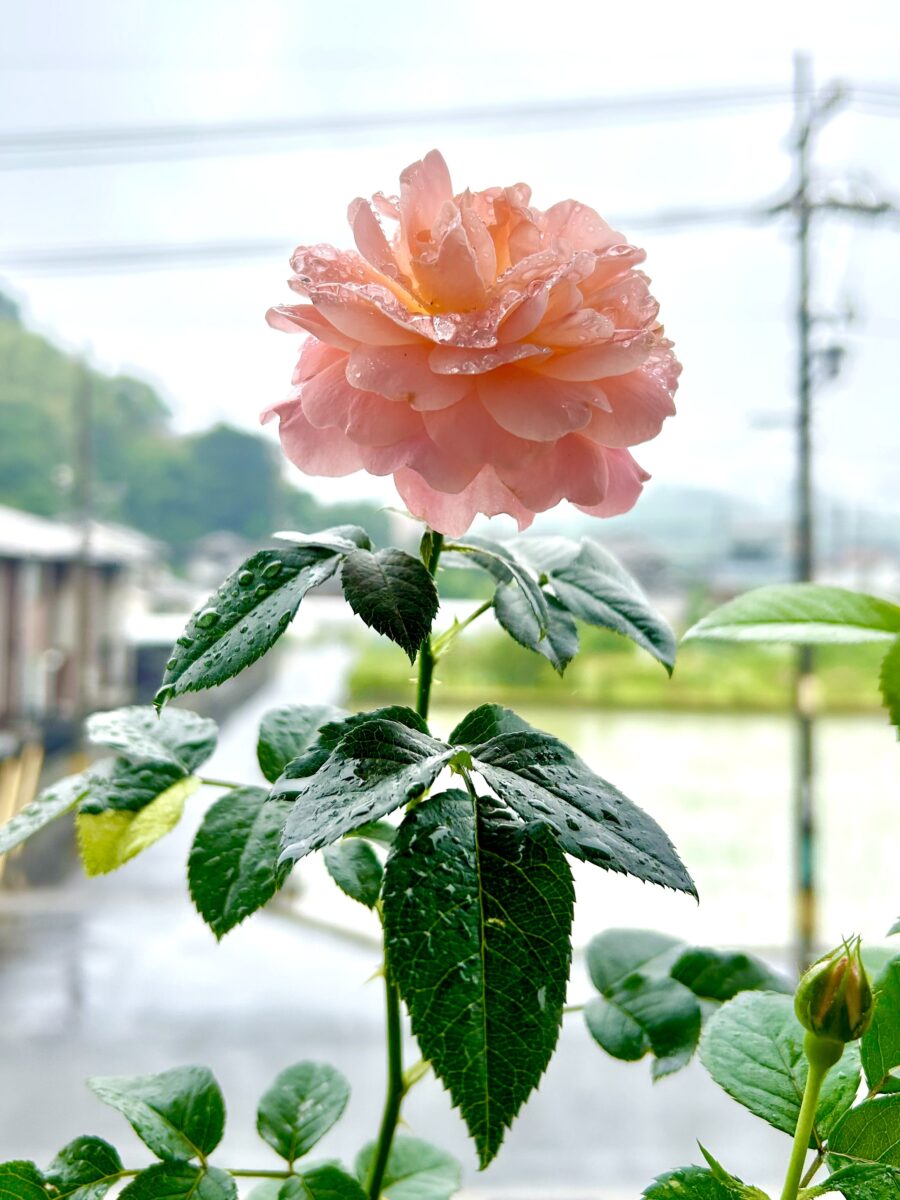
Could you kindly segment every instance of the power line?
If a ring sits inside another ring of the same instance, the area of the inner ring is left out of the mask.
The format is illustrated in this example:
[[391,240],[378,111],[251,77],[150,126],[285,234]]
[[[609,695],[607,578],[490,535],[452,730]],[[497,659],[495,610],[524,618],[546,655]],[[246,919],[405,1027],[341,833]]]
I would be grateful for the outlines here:
[[94,127],[13,132],[0,136],[0,170],[36,169],[77,166],[126,160],[240,154],[255,150],[261,142],[331,135],[343,136],[372,133],[384,130],[465,124],[521,125],[526,122],[575,124],[608,116],[635,120],[701,117],[716,111],[782,103],[790,99],[791,92],[783,88],[758,88],[750,89],[724,89],[612,98],[588,97],[566,101],[474,106],[448,110],[412,110],[377,113],[361,112],[312,116],[301,118],[203,124],[177,124]]
[[[231,240],[212,242],[104,244],[0,249],[0,269],[17,269],[32,272],[62,274],[126,272],[184,267],[206,267],[278,257],[286,259],[295,244],[295,237]],[[613,219],[611,225],[629,231],[636,230],[675,232],[689,228],[714,224],[743,224],[766,221],[773,209],[744,207],[672,210]]]

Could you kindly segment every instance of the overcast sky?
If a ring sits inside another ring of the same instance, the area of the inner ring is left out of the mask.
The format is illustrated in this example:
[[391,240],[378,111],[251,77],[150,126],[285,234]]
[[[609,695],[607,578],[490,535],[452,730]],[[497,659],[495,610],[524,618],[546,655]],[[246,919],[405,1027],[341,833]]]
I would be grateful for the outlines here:
[[[894,88],[893,103],[848,104],[824,129],[816,153],[821,180],[863,179],[900,201],[900,6],[895,3],[683,3],[510,3],[460,0],[453,4],[219,0],[0,0],[0,136],[48,130],[426,112],[728,88],[781,90],[783,100],[689,113],[668,105],[638,118],[619,113],[567,120],[460,121],[250,143],[243,153],[122,161],[35,168],[22,153],[0,153],[0,286],[22,302],[29,322],[70,347],[87,349],[101,368],[132,372],[157,384],[185,429],[223,419],[255,428],[258,412],[284,392],[296,346],[262,322],[267,306],[286,299],[287,255],[296,242],[349,242],[345,208],[353,196],[395,190],[398,171],[435,144],[445,152],[458,189],[528,181],[541,208],[569,195],[593,205],[648,251],[647,269],[685,366],[677,418],[637,456],[659,482],[712,484],[768,503],[780,503],[791,474],[791,435],[778,421],[790,413],[793,393],[792,248],[786,225],[719,224],[675,232],[629,227],[628,218],[675,208],[750,206],[782,197],[790,174],[787,140],[793,50],[810,51],[820,83],[837,77],[865,88]],[[829,222],[818,227],[816,300],[824,314],[853,309],[856,323],[838,333],[849,352],[844,371],[817,399],[818,484],[838,499],[900,511],[897,368],[900,225]],[[260,240],[284,244],[267,257],[187,268],[78,274],[9,266],[2,252],[65,247]],[[391,495],[385,485],[362,478],[311,484],[322,495]]]

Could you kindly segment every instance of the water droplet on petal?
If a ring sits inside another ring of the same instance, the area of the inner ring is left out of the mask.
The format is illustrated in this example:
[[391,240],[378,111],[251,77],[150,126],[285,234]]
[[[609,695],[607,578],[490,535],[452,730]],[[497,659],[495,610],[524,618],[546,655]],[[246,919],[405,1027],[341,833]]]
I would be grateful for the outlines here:
[[200,612],[196,619],[196,623],[203,628],[210,628],[218,622],[220,615],[215,608],[206,608]]
[[274,579],[282,572],[283,563],[279,560],[274,560],[263,569],[262,573],[263,579]]
[[242,570],[238,576],[238,582],[241,587],[248,587],[252,585],[254,581],[254,572],[247,570]]

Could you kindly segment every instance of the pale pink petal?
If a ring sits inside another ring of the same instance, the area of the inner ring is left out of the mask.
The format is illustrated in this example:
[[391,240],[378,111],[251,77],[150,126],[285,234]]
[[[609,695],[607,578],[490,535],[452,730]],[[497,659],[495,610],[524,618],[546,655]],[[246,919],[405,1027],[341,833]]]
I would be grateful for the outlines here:
[[398,345],[419,343],[421,339],[408,324],[401,324],[385,313],[384,306],[376,306],[371,297],[353,289],[336,285],[327,291],[321,288],[312,295],[313,304],[326,320],[339,331],[355,341],[371,345]]
[[347,353],[313,337],[308,337],[303,344],[295,372],[294,382],[299,383],[304,382],[335,363],[340,362],[346,365],[348,358]]
[[495,247],[492,239],[471,192],[467,191],[458,199],[461,220],[474,254],[477,267],[482,282],[486,288],[492,284],[497,274],[497,263]]
[[485,300],[485,288],[479,271],[475,253],[469,242],[459,211],[451,201],[444,206],[434,232],[434,244],[428,244],[422,254],[416,254],[413,245],[411,262],[417,285],[417,294],[426,306],[451,311],[464,312],[478,307]]
[[279,433],[284,451],[288,459],[305,474],[336,477],[350,474],[363,466],[358,448],[337,428],[317,429],[308,422],[299,402],[289,401],[274,406],[262,414],[263,423],[268,422],[273,416],[279,418]]
[[352,350],[356,344],[354,340],[341,333],[311,304],[288,306],[279,305],[269,309],[266,315],[267,323],[273,328],[294,334],[307,333],[342,350]]
[[422,416],[404,404],[388,400],[374,393],[366,393],[347,388],[352,396],[346,423],[346,432],[353,442],[374,446],[386,446],[425,435]]
[[370,204],[362,198],[356,198],[349,207],[348,217],[357,247],[366,260],[380,272],[390,277],[396,277],[399,272],[390,246],[383,230]]
[[546,511],[565,499],[581,504],[596,504],[605,500],[608,488],[608,474],[605,450],[577,434],[571,434],[553,443],[545,444],[537,456],[526,464],[509,467],[498,467],[498,475],[525,506],[537,512]]
[[554,205],[545,212],[545,234],[548,238],[561,240],[575,250],[601,251],[622,241],[622,237],[611,228],[596,211],[589,207],[572,200],[565,200]]
[[584,431],[584,435],[605,446],[622,448],[639,444],[657,436],[665,419],[675,413],[675,407],[670,391],[663,382],[642,368],[624,375],[604,380],[603,387],[611,406],[612,412],[595,411],[589,424]]
[[498,340],[503,343],[510,343],[527,336],[535,330],[545,317],[550,299],[551,290],[547,282],[537,281],[530,285],[528,294],[505,315],[498,329]]
[[607,449],[605,453],[609,477],[608,489],[605,499],[596,505],[576,505],[589,515],[600,517],[612,517],[628,511],[634,506],[642,490],[643,484],[651,477],[635,461],[626,449]]
[[466,488],[481,468],[481,463],[464,461],[439,449],[423,432],[419,436],[385,446],[359,446],[360,455],[366,470],[375,475],[390,474],[405,468],[413,469],[429,486],[442,493],[455,494]]
[[304,414],[308,422],[317,428],[339,427],[342,431],[346,428],[350,405],[356,393],[346,380],[346,354],[338,361],[333,363],[308,380],[302,385],[300,398]]
[[428,358],[429,367],[436,373],[446,375],[468,375],[483,374],[505,365],[532,358],[546,358],[550,353],[549,348],[528,343],[503,345],[492,349],[462,348],[451,346],[440,346],[431,351]]
[[478,512],[488,516],[507,514],[515,519],[521,531],[532,524],[534,516],[499,480],[490,466],[486,466],[466,489],[454,495],[448,495],[429,486],[416,471],[408,469],[397,471],[393,477],[400,495],[410,512],[424,521],[432,528],[450,537],[460,537],[467,531]]
[[540,329],[539,336],[542,343],[558,348],[567,349],[582,347],[596,342],[609,340],[615,333],[616,326],[612,318],[601,313],[592,308],[580,308],[553,322],[542,322]]
[[453,199],[452,185],[446,163],[439,151],[431,150],[422,160],[412,164],[403,171],[400,177],[401,191],[399,209],[404,236],[411,251],[414,251],[416,238],[421,231],[430,233],[445,202]]
[[499,426],[487,412],[474,392],[450,408],[422,413],[423,421],[429,436],[441,451],[463,461],[481,463],[491,462],[496,465],[521,466],[532,460],[544,444],[518,438]]
[[552,441],[568,433],[585,427],[590,422],[597,391],[589,385],[551,380],[533,372],[514,367],[508,367],[476,378],[478,393],[484,406],[497,423],[509,432],[529,440]]
[[368,391],[376,392],[394,401],[407,402],[420,411],[447,407],[457,402],[472,385],[466,378],[434,374],[429,365],[430,344],[400,346],[358,347],[350,356],[347,368],[347,377],[352,386]]
[[647,360],[653,344],[651,335],[641,333],[621,340],[608,342],[552,357],[534,367],[534,372],[557,379],[575,382],[587,382],[624,374],[634,370]]

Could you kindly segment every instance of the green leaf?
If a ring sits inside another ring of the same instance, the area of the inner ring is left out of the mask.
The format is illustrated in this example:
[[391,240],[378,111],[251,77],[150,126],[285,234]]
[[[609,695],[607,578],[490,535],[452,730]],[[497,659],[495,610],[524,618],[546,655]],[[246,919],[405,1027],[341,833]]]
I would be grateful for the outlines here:
[[538,581],[528,566],[524,564],[505,545],[487,539],[470,535],[464,540],[457,540],[448,544],[445,548],[462,556],[463,560],[469,559],[499,583],[506,584],[515,581],[532,613],[532,619],[541,636],[547,632],[550,619],[547,598]]
[[764,586],[744,594],[716,609],[688,630],[683,640],[774,641],[797,643],[848,643],[893,638],[900,630],[900,606],[878,598],[840,588],[808,583]]
[[278,864],[282,831],[290,805],[283,801],[270,800],[265,790],[251,786],[230,790],[208,809],[195,838],[188,860],[188,885],[195,906],[218,939],[268,902],[283,884],[290,870],[290,864]]
[[[443,1151],[422,1140],[397,1134],[394,1139],[388,1159],[381,1194],[387,1200],[448,1200],[461,1186],[461,1169],[456,1160]],[[375,1146],[372,1142],[360,1152],[356,1162],[357,1177],[364,1186],[375,1154]]]
[[[807,1073],[807,1061],[803,1052],[803,1030],[794,1013],[792,997],[784,995],[760,992],[743,992],[716,1012],[706,1026],[700,1045],[701,1060],[711,1076],[726,1092],[752,1112],[783,1132],[793,1135],[799,1115]],[[858,1053],[855,1046],[848,1046],[841,1060],[829,1072],[822,1087],[811,1146],[820,1144],[854,1101],[859,1085]]]
[[373,719],[354,725],[343,736],[322,766],[313,774],[299,778],[288,778],[290,769],[275,786],[272,796],[296,798],[285,825],[283,856],[296,860],[337,840],[355,828],[384,816],[427,790],[452,756],[452,749],[414,728],[395,720]]
[[389,848],[395,840],[397,830],[395,826],[386,821],[376,821],[359,826],[345,836],[363,838]]
[[87,772],[62,779],[41,792],[36,798],[26,805],[8,822],[0,828],[0,855],[4,854],[23,843],[40,830],[73,809],[88,791],[89,777]]
[[464,717],[450,734],[450,742],[455,745],[475,745],[485,743],[504,734],[524,732],[533,732],[533,727],[511,709],[492,704],[485,704],[473,710]]
[[192,773],[211,756],[216,746],[218,731],[215,722],[184,709],[168,709],[159,714],[152,706],[135,706],[94,714],[88,718],[86,726],[87,736],[92,743],[112,749],[131,761],[175,764],[183,773]]
[[79,852],[85,872],[89,876],[105,874],[121,867],[175,828],[183,814],[185,800],[199,788],[200,780],[192,776],[181,780],[164,791],[138,812],[110,809],[97,813],[79,812],[76,818],[76,833]]
[[330,1065],[313,1062],[301,1062],[282,1071],[260,1100],[257,1115],[257,1129],[263,1139],[291,1165],[307,1153],[334,1125],[344,1112],[350,1093],[346,1079]]
[[793,989],[787,980],[756,957],[745,953],[698,947],[690,947],[685,949],[671,968],[671,976],[686,986],[699,997],[720,1002],[726,1001],[743,991],[765,991],[791,994]]
[[390,548],[377,551],[357,550],[344,561],[341,578],[344,594],[353,611],[368,625],[400,646],[413,663],[424,639],[429,635],[439,602],[433,578],[419,558],[398,549]]
[[696,998],[689,989],[668,976],[656,976],[632,973],[614,987],[588,1002],[584,1010],[585,1020],[591,1034],[601,1047],[614,1057],[633,1062],[651,1050],[656,1059],[656,1078],[668,1074],[686,1064],[694,1052],[700,1034],[701,1012]]
[[44,1187],[43,1175],[32,1161],[14,1160],[0,1164],[0,1200],[47,1200],[48,1194]]
[[900,1167],[900,1095],[891,1095],[864,1101],[846,1113],[833,1129],[828,1141],[829,1157],[839,1160],[844,1157],[857,1161],[883,1164]]
[[900,737],[900,637],[897,637],[889,648],[882,662],[879,677],[880,691],[891,722],[897,729]]
[[578,652],[579,640],[575,623],[565,608],[554,598],[547,600],[548,617],[546,631],[542,631],[534,611],[525,594],[515,583],[498,586],[493,601],[495,614],[499,623],[518,643],[548,659],[560,676]]
[[122,1162],[116,1149],[101,1138],[90,1136],[80,1136],[62,1148],[45,1172],[46,1181],[55,1189],[56,1200],[100,1200],[119,1178],[122,1170]]
[[[840,1168],[833,1172],[822,1185],[804,1190],[802,1194],[805,1200],[811,1197],[839,1192],[848,1200],[900,1200],[900,1171],[889,1166],[870,1163],[855,1163]],[[841,1161],[835,1157],[834,1162]]]
[[892,926],[888,931],[887,936],[891,936],[900,933],[900,917]]
[[497,706],[485,706],[469,714],[450,737],[455,742],[478,725],[508,720],[524,727],[495,736],[480,744],[464,742],[478,771],[497,795],[526,821],[540,821],[552,827],[565,852],[605,868],[696,895],[694,884],[668,838],[658,824],[609,783],[598,776],[562,742],[548,734],[532,729],[513,714],[505,719]]
[[160,708],[175,695],[213,687],[236,675],[266,653],[287,628],[307,592],[334,575],[344,555],[325,548],[310,546],[258,551],[228,577],[214,594],[192,618],[174,648],[155,702]]
[[558,1039],[571,955],[570,934],[574,896],[570,873],[561,851],[541,826],[523,827],[490,798],[480,798],[476,807],[469,794],[454,789],[426,799],[406,814],[386,868],[383,903],[388,968],[400,988],[422,1051],[462,1112],[484,1168],[496,1154],[506,1131],[545,1070]]
[[429,733],[428,725],[422,717],[411,708],[399,705],[392,705],[365,712],[361,712],[326,723],[319,730],[316,744],[328,750],[333,750],[348,732],[356,728],[371,722],[384,720],[398,723],[408,728],[425,734]]
[[141,1172],[119,1195],[127,1200],[237,1200],[237,1189],[233,1177],[227,1172],[218,1168],[200,1168],[181,1162],[165,1162],[156,1164]]
[[570,564],[576,559],[582,548],[583,541],[557,536],[532,536],[529,532],[526,536],[517,538],[508,543],[509,550],[518,559],[534,569],[540,575],[547,575]]
[[278,1200],[366,1200],[366,1195],[357,1180],[335,1165],[325,1164],[299,1175],[291,1177],[283,1183],[278,1193]]
[[676,646],[674,635],[665,621],[654,611],[636,582],[614,557],[593,542],[584,541],[576,557],[549,571],[548,582],[560,603],[575,617],[591,625],[606,628],[627,637],[662,663],[670,674],[675,664]]
[[317,547],[339,553],[351,553],[358,548],[371,549],[372,545],[369,535],[363,528],[353,525],[341,525],[319,533],[307,533],[296,531],[279,531],[272,536],[276,539],[305,547]]
[[271,782],[277,780],[289,762],[298,757],[314,742],[321,726],[340,719],[345,715],[341,710],[330,705],[304,705],[290,704],[271,710],[265,714],[260,725],[257,754],[260,767],[265,778]]
[[155,1075],[123,1077],[99,1077],[88,1080],[88,1085],[98,1098],[124,1115],[141,1140],[161,1159],[185,1162],[195,1157],[204,1158],[215,1149],[222,1137],[225,1115],[224,1101],[218,1085],[208,1068],[187,1065]]
[[658,1177],[642,1194],[644,1200],[768,1200],[765,1193],[755,1187],[747,1185],[723,1171],[692,1166],[687,1166],[668,1172]]
[[123,759],[107,759],[91,768],[87,773],[88,788],[80,803],[79,812],[83,814],[96,814],[114,812],[135,814],[145,808],[162,793],[185,779],[185,773],[182,767],[170,762],[131,763]]
[[650,930],[613,928],[595,936],[588,945],[586,952],[587,967],[594,985],[601,994],[612,991],[636,971],[648,976],[667,974],[685,944],[669,935]]
[[883,1091],[900,1090],[900,1076],[889,1076],[891,1071],[900,1066],[900,955],[890,960],[876,978],[874,985],[876,1001],[871,1024],[861,1041],[861,1060],[868,1088]]
[[351,898],[371,909],[379,900],[383,870],[380,860],[369,843],[356,836],[336,843],[324,849],[324,859],[328,872],[341,889]]

